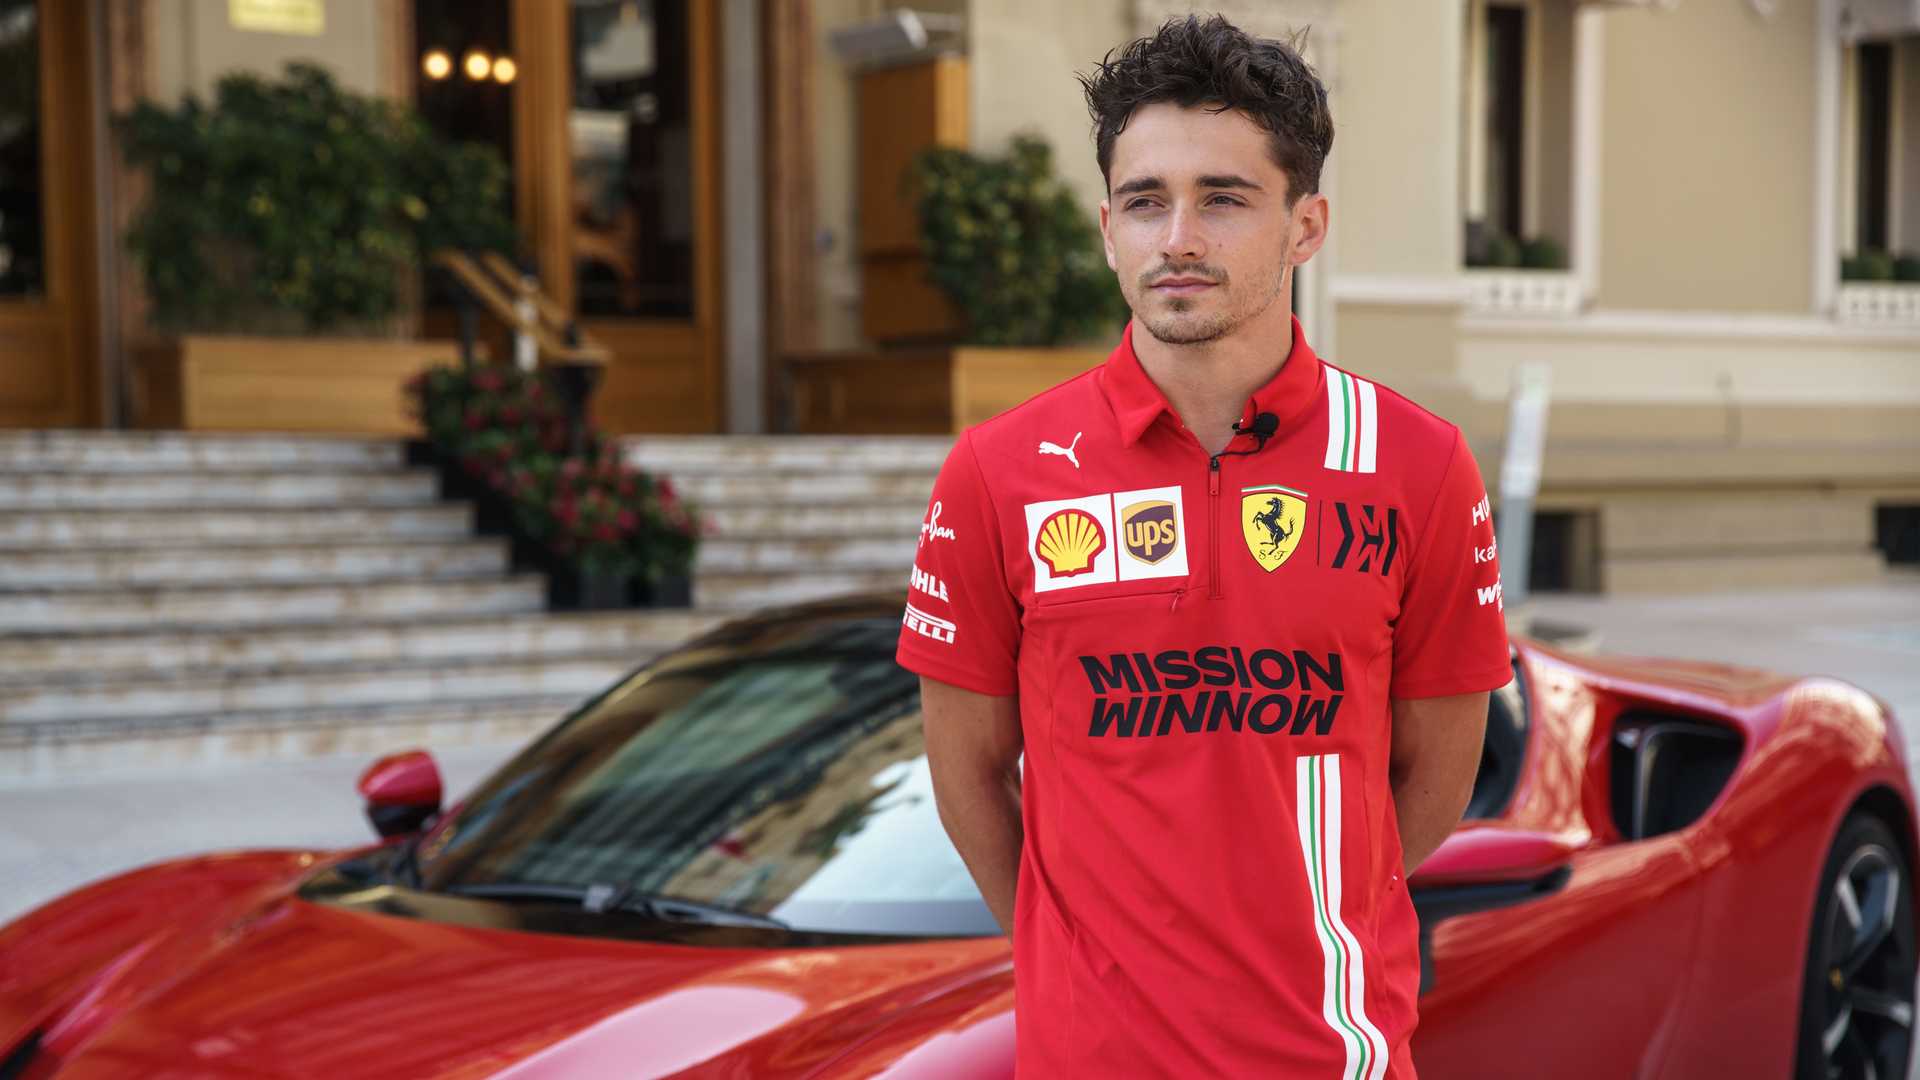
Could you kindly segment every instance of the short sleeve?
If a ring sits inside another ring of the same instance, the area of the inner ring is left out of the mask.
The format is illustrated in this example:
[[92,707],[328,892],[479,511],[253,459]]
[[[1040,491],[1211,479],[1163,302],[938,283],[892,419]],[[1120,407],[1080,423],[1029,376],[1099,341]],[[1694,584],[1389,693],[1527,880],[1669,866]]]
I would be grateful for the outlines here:
[[1415,560],[1404,583],[1400,612],[1394,627],[1391,697],[1399,699],[1445,696],[1497,689],[1512,679],[1492,513],[1479,470],[1464,437],[1456,430],[1454,448],[1415,549]]
[[963,434],[943,464],[921,526],[897,653],[898,662],[915,673],[982,694],[1007,697],[1017,690],[1016,660],[1020,631],[1019,603],[1008,589],[1002,539],[995,511],[968,434]]

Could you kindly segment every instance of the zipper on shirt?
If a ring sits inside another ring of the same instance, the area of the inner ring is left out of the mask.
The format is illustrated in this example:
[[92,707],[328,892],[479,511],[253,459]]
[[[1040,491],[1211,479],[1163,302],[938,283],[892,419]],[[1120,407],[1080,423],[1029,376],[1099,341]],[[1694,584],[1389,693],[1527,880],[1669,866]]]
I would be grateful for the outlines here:
[[1222,529],[1219,504],[1221,476],[1221,454],[1210,455],[1209,466],[1209,515],[1211,539],[1210,576],[1210,598],[1219,600],[1223,595],[1220,582],[1220,533]]

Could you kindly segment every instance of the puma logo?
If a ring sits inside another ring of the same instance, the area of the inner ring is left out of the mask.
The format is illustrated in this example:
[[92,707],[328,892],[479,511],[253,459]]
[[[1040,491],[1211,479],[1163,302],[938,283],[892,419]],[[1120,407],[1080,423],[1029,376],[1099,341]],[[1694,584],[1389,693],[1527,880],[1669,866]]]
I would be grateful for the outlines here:
[[1040,441],[1038,451],[1041,455],[1056,455],[1065,457],[1078,469],[1080,465],[1075,454],[1075,448],[1084,432],[1077,432],[1069,446],[1064,447],[1049,441]]

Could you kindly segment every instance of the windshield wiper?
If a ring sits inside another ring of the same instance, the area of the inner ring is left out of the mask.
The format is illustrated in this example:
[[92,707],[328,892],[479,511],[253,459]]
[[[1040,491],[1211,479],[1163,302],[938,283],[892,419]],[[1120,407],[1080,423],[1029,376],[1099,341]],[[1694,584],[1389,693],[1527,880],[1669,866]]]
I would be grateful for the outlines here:
[[544,902],[577,904],[586,911],[597,914],[615,911],[635,913],[658,920],[716,925],[748,926],[790,931],[790,924],[773,917],[666,895],[636,892],[626,885],[596,883],[584,886],[522,882],[484,882],[452,885],[440,890],[447,894],[463,897],[511,902]]

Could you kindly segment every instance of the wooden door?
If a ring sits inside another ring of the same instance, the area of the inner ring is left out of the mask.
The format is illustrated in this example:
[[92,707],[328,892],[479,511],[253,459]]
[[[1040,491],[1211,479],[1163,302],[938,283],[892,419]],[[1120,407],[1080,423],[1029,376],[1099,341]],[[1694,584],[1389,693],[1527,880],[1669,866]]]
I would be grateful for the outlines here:
[[522,196],[516,206],[523,234],[532,238],[542,282],[613,355],[594,403],[597,420],[611,432],[717,432],[723,425],[721,210],[717,0],[514,0],[514,40],[524,62],[515,107],[515,154]]
[[0,0],[0,427],[87,427],[99,423],[93,197],[91,59],[87,4],[49,0]]

